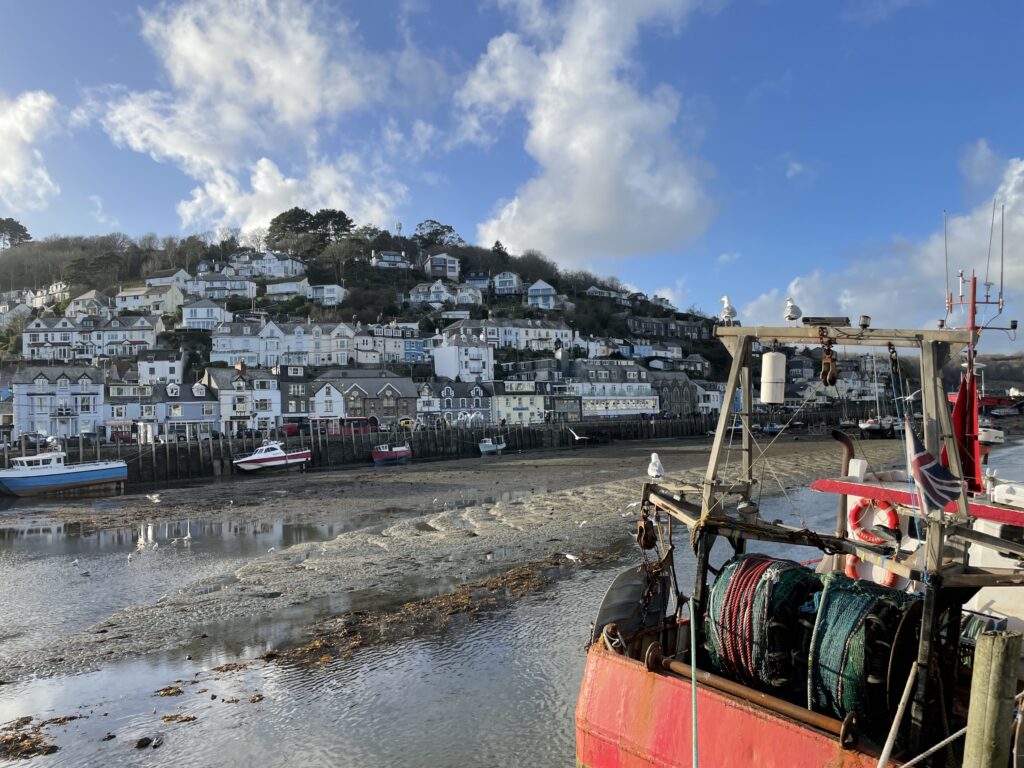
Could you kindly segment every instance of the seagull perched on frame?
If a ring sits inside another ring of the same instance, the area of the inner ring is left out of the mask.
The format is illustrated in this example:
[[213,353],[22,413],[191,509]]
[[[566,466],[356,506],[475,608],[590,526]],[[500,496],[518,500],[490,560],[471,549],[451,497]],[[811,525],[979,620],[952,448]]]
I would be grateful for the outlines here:
[[791,297],[786,297],[786,306],[784,312],[784,319],[788,322],[792,323],[798,321],[802,316],[802,310],[796,305]]
[[720,319],[724,325],[731,326],[733,321],[737,315],[735,308],[731,304],[728,296],[724,294],[721,298],[723,306],[720,315]]
[[659,458],[657,453],[652,453],[647,472],[648,476],[654,479],[659,479],[665,475],[664,468]]

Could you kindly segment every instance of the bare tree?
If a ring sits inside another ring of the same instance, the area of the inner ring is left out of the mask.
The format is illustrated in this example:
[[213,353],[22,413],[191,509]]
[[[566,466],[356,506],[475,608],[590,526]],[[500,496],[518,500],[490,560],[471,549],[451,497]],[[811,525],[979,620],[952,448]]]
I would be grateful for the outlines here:
[[266,242],[268,231],[267,227],[255,227],[242,235],[242,242],[252,249],[257,252],[263,252]]

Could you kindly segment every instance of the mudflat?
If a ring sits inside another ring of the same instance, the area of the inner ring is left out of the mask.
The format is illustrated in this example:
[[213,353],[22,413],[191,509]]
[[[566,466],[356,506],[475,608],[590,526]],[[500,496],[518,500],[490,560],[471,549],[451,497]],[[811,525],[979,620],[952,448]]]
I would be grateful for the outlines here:
[[[302,543],[250,559],[228,579],[198,580],[175,588],[160,602],[121,609],[85,631],[55,637],[42,647],[0,661],[0,679],[7,680],[95,669],[110,661],[214,641],[217,625],[233,618],[258,616],[342,594],[351,610],[384,612],[416,598],[449,593],[461,586],[538,562],[557,563],[567,570],[627,548],[635,531],[637,509],[626,506],[639,498],[651,451],[659,453],[669,482],[700,482],[708,458],[709,440],[678,439],[583,447],[578,450],[427,463],[398,467],[309,473],[293,472],[160,491],[156,503],[145,495],[127,496],[99,506],[79,503],[46,507],[46,516],[89,530],[199,518],[224,522],[262,519],[296,523],[343,521],[345,532],[328,541]],[[840,446],[829,438],[784,436],[774,441],[759,459],[756,474],[768,495],[838,473]],[[902,442],[886,440],[859,443],[857,454],[878,470],[902,461]],[[6,523],[41,517],[15,509],[1,519]],[[733,447],[730,456],[732,469],[737,471],[741,454]]]

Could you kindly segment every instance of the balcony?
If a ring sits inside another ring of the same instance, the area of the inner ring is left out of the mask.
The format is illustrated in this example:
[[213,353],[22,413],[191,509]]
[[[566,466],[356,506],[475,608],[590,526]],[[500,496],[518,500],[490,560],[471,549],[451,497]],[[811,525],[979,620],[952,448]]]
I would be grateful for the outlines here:
[[55,418],[70,418],[77,417],[78,413],[75,408],[66,406],[59,406],[51,410],[50,415]]

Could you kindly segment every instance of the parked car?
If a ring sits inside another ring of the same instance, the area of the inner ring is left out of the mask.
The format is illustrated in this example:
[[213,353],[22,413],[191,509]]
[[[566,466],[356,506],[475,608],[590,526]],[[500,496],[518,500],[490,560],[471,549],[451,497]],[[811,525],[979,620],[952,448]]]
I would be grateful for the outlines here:
[[82,431],[79,436],[83,445],[94,446],[99,442],[99,437],[97,432],[93,431]]
[[241,439],[244,438],[261,438],[262,434],[261,430],[249,428],[238,428],[235,433],[235,438]]
[[38,432],[26,432],[21,434],[16,441],[16,445],[24,444],[28,448],[37,448],[46,447],[49,437]]

